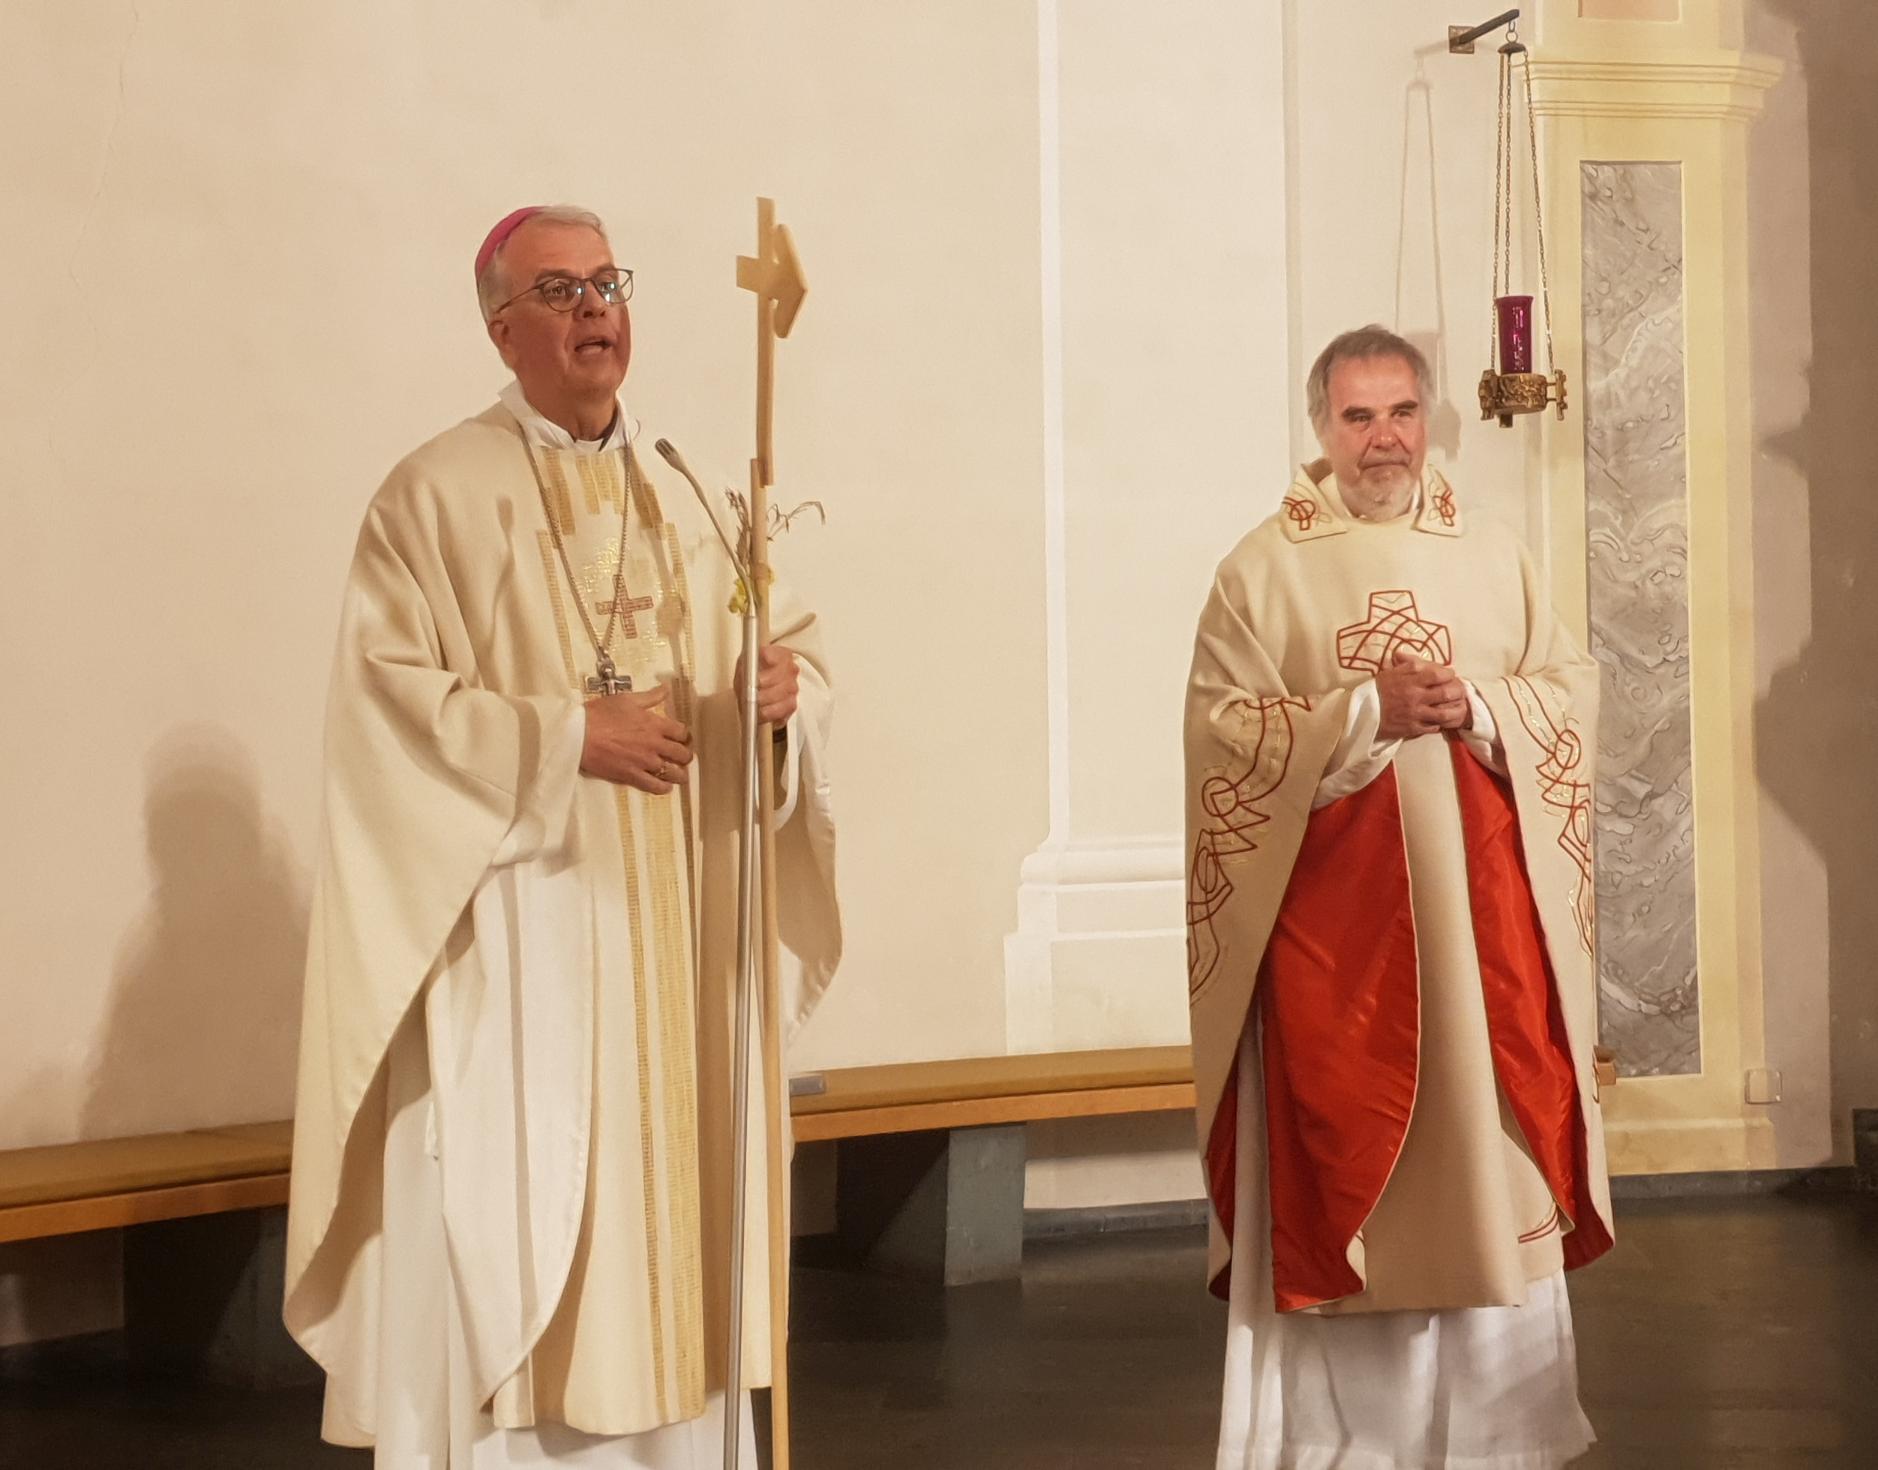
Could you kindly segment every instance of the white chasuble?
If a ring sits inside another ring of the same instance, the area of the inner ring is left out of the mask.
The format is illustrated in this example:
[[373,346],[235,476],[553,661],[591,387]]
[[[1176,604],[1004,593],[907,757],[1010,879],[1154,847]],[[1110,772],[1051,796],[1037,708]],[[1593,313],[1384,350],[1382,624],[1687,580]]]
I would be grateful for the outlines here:
[[[740,744],[732,674],[741,632],[728,607],[734,582],[713,532],[687,491],[662,500],[626,433],[599,453],[573,445],[521,405],[539,481],[510,408],[495,408],[433,440],[398,467],[372,504],[349,581],[329,712],[326,832],[310,949],[289,1247],[287,1323],[328,1373],[326,1435],[342,1443],[378,1443],[382,1465],[526,1464],[543,1444],[604,1456],[590,1463],[668,1466],[651,1447],[718,1440],[728,1309],[734,929]],[[827,982],[839,951],[823,748],[829,699],[814,623],[777,592],[773,636],[801,655],[803,701],[783,759],[791,812],[777,833],[788,1020],[799,1022]],[[638,691],[663,686],[669,713],[694,732],[691,784],[658,797],[579,775],[587,680],[610,623],[612,660]],[[769,1382],[761,1113],[745,1165],[754,1222],[746,1264],[745,1384]]]

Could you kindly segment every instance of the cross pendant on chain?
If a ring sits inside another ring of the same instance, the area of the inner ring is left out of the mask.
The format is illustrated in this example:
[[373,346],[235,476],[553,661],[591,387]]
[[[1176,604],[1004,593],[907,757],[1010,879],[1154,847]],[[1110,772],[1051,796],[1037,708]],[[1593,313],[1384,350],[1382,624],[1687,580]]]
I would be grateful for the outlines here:
[[587,690],[592,694],[600,696],[609,696],[632,691],[633,684],[630,675],[617,673],[612,657],[606,651],[598,651],[596,663],[596,674],[585,681]]

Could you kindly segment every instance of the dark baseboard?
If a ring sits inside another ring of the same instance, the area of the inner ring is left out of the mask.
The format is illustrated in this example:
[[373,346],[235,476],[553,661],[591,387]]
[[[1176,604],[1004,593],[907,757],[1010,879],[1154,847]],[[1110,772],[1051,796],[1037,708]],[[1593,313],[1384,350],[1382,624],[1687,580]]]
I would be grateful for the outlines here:
[[1039,1209],[1026,1209],[1024,1213],[1024,1235],[1027,1240],[1058,1238],[1084,1235],[1197,1227],[1205,1224],[1207,1207],[1203,1199],[1117,1205]]
[[1829,1194],[1837,1195],[1873,1192],[1860,1184],[1860,1174],[1848,1166],[1809,1169],[1727,1171],[1644,1175],[1614,1176],[1610,1183],[1614,1200],[1634,1200],[1667,1198]]

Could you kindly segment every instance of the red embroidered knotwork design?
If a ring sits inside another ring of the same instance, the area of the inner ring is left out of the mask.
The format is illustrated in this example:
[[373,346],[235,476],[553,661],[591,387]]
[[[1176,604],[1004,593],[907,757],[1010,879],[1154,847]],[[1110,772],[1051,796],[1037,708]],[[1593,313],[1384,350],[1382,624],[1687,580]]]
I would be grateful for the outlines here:
[[1342,628],[1337,635],[1339,662],[1343,668],[1373,674],[1383,671],[1397,652],[1406,652],[1442,665],[1452,663],[1452,639],[1447,625],[1426,621],[1420,615],[1415,594],[1407,590],[1374,591],[1370,596],[1367,620]]
[[1205,822],[1196,839],[1190,870],[1187,910],[1190,995],[1197,995],[1216,971],[1222,950],[1212,921],[1235,890],[1222,860],[1256,852],[1258,831],[1272,819],[1255,805],[1275,792],[1287,776],[1294,743],[1291,710],[1310,710],[1309,700],[1295,697],[1245,701],[1236,708],[1244,729],[1232,743],[1247,756],[1243,766],[1206,777],[1198,794]]
[[1313,500],[1300,496],[1293,496],[1285,499],[1283,505],[1286,515],[1297,528],[1300,533],[1310,533],[1321,513],[1320,508]]
[[1514,676],[1505,681],[1523,727],[1543,754],[1537,770],[1541,797],[1547,806],[1564,817],[1557,843],[1577,867],[1579,877],[1572,896],[1572,911],[1586,955],[1595,955],[1595,895],[1592,853],[1593,801],[1590,783],[1578,777],[1586,762],[1583,739],[1567,717],[1555,711],[1548,702],[1545,691],[1526,677]]
[[1456,524],[1458,518],[1452,488],[1444,484],[1439,492],[1431,499],[1434,509],[1445,527],[1452,529]]

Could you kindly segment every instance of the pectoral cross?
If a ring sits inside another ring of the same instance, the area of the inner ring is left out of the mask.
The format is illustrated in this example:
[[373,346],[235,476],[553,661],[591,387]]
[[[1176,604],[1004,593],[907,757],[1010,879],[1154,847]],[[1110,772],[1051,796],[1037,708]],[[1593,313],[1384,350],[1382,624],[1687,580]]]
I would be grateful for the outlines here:
[[587,690],[596,696],[609,696],[632,691],[633,686],[630,675],[618,674],[612,657],[604,650],[597,650],[596,673],[585,681]]
[[[635,612],[643,610],[652,610],[656,605],[652,597],[631,598],[621,585],[613,598],[594,606],[595,613],[610,613],[607,636],[610,641],[614,622],[623,622],[625,634],[629,638],[636,637]],[[604,696],[630,691],[633,686],[629,675],[619,674],[610,653],[605,648],[596,648],[596,675],[586,680],[586,687],[593,694]]]

